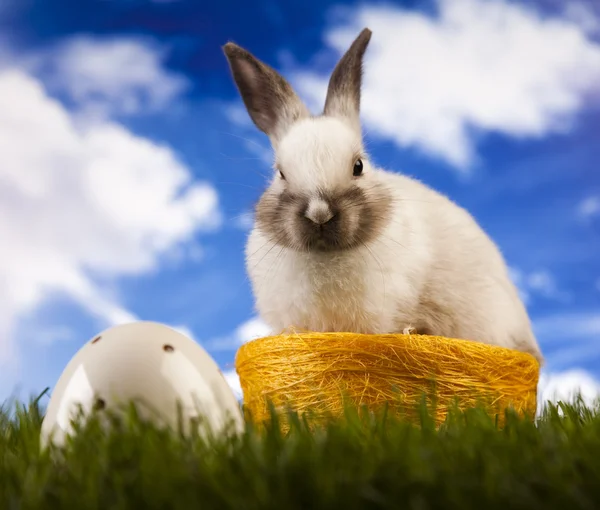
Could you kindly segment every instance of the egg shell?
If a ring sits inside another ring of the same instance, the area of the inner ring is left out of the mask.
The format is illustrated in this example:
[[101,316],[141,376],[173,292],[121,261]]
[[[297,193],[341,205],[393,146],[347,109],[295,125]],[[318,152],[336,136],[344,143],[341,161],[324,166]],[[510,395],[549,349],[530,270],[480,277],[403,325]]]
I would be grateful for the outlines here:
[[50,437],[55,444],[63,444],[65,436],[71,432],[71,420],[80,405],[83,412],[87,415],[95,406],[117,410],[124,404],[134,401],[143,404],[136,407],[144,418],[160,417],[162,423],[175,427],[178,423],[178,405],[182,406],[184,431],[191,418],[202,416],[213,432],[219,432],[227,423],[232,423],[237,431],[243,428],[243,419],[240,405],[216,363],[202,347],[185,335],[163,324],[145,321],[139,321],[106,329],[85,344],[71,359],[62,373],[51,396],[41,429],[42,443],[46,444]]

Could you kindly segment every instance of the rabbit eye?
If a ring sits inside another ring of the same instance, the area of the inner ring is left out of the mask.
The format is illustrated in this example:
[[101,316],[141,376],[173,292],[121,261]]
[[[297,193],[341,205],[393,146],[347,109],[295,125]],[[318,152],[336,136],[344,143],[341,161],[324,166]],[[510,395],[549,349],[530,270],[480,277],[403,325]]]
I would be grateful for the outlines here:
[[280,171],[278,171],[279,177],[283,180],[285,180],[285,178],[284,174]]
[[363,163],[361,159],[357,159],[355,163],[354,164],[353,172],[353,176],[357,177],[362,175],[363,171]]

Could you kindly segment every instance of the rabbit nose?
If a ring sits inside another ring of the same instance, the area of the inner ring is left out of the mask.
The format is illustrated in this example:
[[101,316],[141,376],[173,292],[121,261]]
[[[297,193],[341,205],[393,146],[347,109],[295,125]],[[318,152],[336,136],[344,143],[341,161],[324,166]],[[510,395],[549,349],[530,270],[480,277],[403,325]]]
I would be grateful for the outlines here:
[[327,202],[321,199],[312,199],[309,203],[304,215],[315,224],[320,225],[324,224],[331,220],[334,216],[334,214]]

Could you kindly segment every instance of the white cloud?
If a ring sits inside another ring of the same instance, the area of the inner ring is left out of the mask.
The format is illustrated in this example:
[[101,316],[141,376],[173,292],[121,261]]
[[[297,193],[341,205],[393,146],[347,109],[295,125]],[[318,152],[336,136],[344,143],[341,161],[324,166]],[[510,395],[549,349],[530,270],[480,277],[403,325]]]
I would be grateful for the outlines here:
[[189,86],[188,81],[183,76],[167,70],[161,65],[167,52],[149,41],[130,37],[104,38],[85,36],[79,36],[70,39],[33,57],[29,65],[46,81],[52,91],[63,93],[80,108],[85,108],[86,113],[90,115],[132,114],[151,113],[164,109]]
[[510,275],[514,283],[518,288],[521,299],[527,304],[531,303],[533,298],[542,297],[546,299],[564,302],[570,299],[569,293],[559,289],[553,275],[548,270],[538,270],[527,273],[513,266],[509,268]]
[[598,341],[600,337],[600,313],[596,310],[589,311],[576,311],[557,313],[544,317],[537,317],[533,319],[533,329],[541,345],[545,358],[545,366],[552,371],[564,370],[570,367],[584,364],[588,364],[600,359],[600,352]]
[[600,215],[600,196],[591,196],[581,201],[578,208],[578,212],[581,217],[586,219],[595,216]]
[[[347,11],[346,21],[325,32],[326,44],[340,56],[363,27],[368,26],[374,33],[366,58],[362,106],[362,116],[367,132],[395,141],[400,147],[413,147],[467,172],[477,160],[473,136],[474,132],[496,132],[515,137],[539,137],[568,129],[578,111],[582,109],[585,96],[595,91],[600,80],[600,46],[586,35],[589,27],[581,23],[581,17],[548,18],[514,2],[473,0],[438,0],[439,13],[436,17],[388,6],[367,6]],[[301,68],[294,75],[294,83],[315,108],[322,108],[328,77]]]
[[237,101],[231,104],[224,105],[224,115],[228,118],[230,122],[238,126],[246,128],[251,128],[254,126],[252,122],[246,109],[241,101]]
[[234,218],[233,225],[242,230],[249,230],[253,227],[254,223],[254,215],[253,211],[246,211]]
[[223,373],[224,377],[238,400],[243,400],[243,394],[240,382],[239,377],[235,370],[230,370]]
[[248,152],[254,154],[266,167],[272,168],[273,164],[273,152],[269,147],[259,143],[254,140],[250,139],[244,139],[244,145]]
[[600,335],[600,312],[596,311],[577,311],[553,315],[535,320],[534,324],[537,334],[545,336],[550,339],[559,339],[567,334],[573,337],[587,337],[596,335]]
[[262,319],[255,317],[240,325],[236,331],[236,336],[241,344],[257,338],[263,337],[268,335],[271,333],[271,329]]
[[190,339],[195,340],[195,337],[193,332],[187,326],[179,325],[170,325],[171,328],[189,338]]
[[568,295],[564,292],[559,290],[553,276],[548,271],[540,270],[539,271],[535,271],[528,275],[527,280],[527,284],[530,289],[538,293],[546,298],[561,301],[568,299]]
[[136,316],[118,304],[118,298],[96,282],[112,283],[119,276],[138,275],[156,268],[162,256],[194,236],[199,230],[216,228],[221,221],[216,190],[207,183],[194,182],[189,169],[184,166],[170,148],[135,135],[112,121],[95,122],[84,126],[77,124],[68,110],[59,102],[50,98],[40,82],[21,70],[0,68],[0,150],[3,162],[0,166],[0,298],[0,362],[14,361],[15,349],[13,335],[16,322],[22,314],[34,308],[51,292],[66,293],[109,324],[136,321]]
[[253,317],[236,328],[232,334],[211,340],[204,344],[207,349],[211,351],[234,350],[243,344],[251,340],[271,335],[271,329],[260,317]]
[[511,266],[509,269],[509,273],[512,280],[514,284],[517,288],[521,299],[527,305],[530,301],[530,295],[526,287],[525,283],[525,279],[523,273],[520,269]]
[[555,403],[561,401],[565,403],[572,403],[580,396],[584,404],[589,407],[596,405],[600,396],[600,382],[593,377],[589,372],[579,369],[574,369],[557,373],[541,373],[538,387],[538,412],[542,411],[548,401]]
[[40,345],[44,345],[44,346],[53,344],[57,342],[62,342],[72,340],[74,336],[73,330],[65,326],[58,326],[60,327],[48,328],[42,328],[36,331],[34,337],[35,342]]
[[252,122],[248,113],[241,100],[237,99],[235,102],[223,105],[223,110],[225,115],[232,124],[240,128],[245,132],[248,133],[247,138],[230,133],[230,135],[238,137],[244,142],[243,144],[249,153],[253,154],[268,167],[272,169],[273,163],[273,153],[272,149],[268,144],[262,143],[256,139],[256,127]]
[[585,4],[582,2],[572,1],[564,5],[564,13],[565,17],[572,20],[583,28],[588,34],[597,34],[600,29],[600,21],[597,17],[593,9],[591,4]]

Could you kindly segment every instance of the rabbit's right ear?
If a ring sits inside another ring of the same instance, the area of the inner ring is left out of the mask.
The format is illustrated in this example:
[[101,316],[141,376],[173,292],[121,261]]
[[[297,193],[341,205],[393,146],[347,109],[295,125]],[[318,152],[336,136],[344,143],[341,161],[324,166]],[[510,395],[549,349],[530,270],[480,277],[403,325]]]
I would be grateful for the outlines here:
[[309,116],[309,111],[296,94],[289,83],[275,70],[259,60],[246,50],[231,42],[230,42],[224,45],[223,50],[228,60],[233,78],[250,116],[255,125],[262,131],[269,136],[274,144],[278,142],[290,125],[297,120]]
[[359,132],[360,130],[359,112],[360,110],[363,58],[372,34],[371,29],[365,28],[356,38],[337,64],[330,78],[324,109],[324,114],[343,118],[352,123]]

